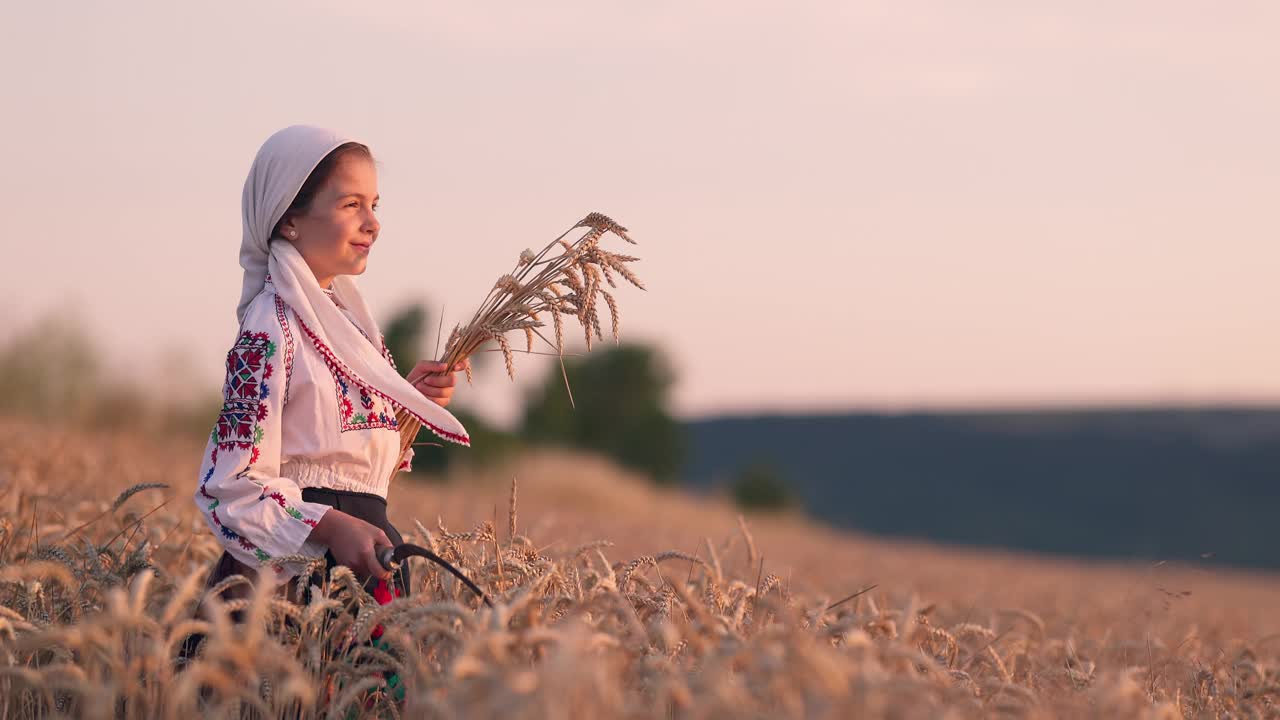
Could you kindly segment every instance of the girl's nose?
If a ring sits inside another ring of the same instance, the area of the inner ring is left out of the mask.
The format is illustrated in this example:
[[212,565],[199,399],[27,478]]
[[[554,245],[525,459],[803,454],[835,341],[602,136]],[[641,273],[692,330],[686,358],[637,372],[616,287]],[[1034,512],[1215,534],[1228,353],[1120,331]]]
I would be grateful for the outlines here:
[[366,214],[365,220],[362,226],[362,231],[377,235],[380,229],[380,223],[377,217],[370,209]]

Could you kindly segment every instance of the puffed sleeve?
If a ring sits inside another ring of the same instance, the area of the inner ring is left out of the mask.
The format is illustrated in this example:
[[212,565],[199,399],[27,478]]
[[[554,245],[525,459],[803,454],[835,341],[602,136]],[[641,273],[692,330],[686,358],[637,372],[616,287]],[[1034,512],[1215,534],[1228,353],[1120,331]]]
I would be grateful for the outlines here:
[[[281,421],[294,336],[285,324],[289,321],[274,294],[264,292],[251,304],[242,323],[238,339],[227,355],[222,408],[212,431],[200,469],[199,482],[194,500],[217,538],[232,556],[253,567],[261,567],[274,557],[300,554],[322,557],[326,547],[306,539],[330,505],[302,501],[301,489],[294,480],[280,476],[281,454]],[[278,583],[286,581],[297,572],[287,567],[259,574]]]

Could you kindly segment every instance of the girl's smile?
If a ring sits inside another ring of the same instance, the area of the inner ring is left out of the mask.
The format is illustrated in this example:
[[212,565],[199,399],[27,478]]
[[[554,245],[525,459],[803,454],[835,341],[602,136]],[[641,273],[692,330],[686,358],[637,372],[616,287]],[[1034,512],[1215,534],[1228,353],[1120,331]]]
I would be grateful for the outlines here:
[[337,159],[327,180],[301,212],[285,218],[281,225],[281,234],[299,250],[322,288],[328,288],[333,278],[339,275],[358,275],[365,271],[372,246],[380,233],[380,223],[376,216],[379,198],[376,168],[371,158],[361,153],[351,152],[342,155]]

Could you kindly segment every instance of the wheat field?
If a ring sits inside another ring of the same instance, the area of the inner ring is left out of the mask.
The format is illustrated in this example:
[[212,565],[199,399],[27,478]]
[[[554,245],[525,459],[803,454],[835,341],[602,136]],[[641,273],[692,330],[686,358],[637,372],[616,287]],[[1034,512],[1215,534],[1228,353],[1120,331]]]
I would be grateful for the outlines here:
[[[416,594],[379,607],[341,567],[305,607],[261,592],[196,613],[205,575],[222,551],[190,502],[200,445],[166,437],[57,428],[6,418],[0,424],[0,717],[233,717],[628,718],[813,717],[1280,717],[1280,576],[1163,563],[1097,564],[876,539],[825,529],[798,515],[741,517],[724,501],[659,490],[599,459],[550,450],[531,453],[490,470],[458,470],[443,484],[402,475],[391,488],[391,518],[409,541],[430,546],[480,584],[495,602],[489,610],[439,568],[412,559]],[[197,659],[180,672],[173,663],[183,638],[195,630],[208,635]],[[248,612],[241,626],[227,621],[231,610]],[[372,627],[386,629],[377,643],[368,642]]]

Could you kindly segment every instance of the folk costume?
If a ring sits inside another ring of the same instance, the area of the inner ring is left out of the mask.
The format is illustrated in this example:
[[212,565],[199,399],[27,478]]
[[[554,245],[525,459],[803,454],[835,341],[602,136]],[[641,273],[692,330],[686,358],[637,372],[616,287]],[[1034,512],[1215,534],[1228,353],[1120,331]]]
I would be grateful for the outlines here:
[[[413,449],[401,456],[396,407],[404,407],[435,434],[451,442],[469,446],[467,431],[452,414],[427,398],[400,376],[353,276],[339,276],[324,290],[292,243],[270,235],[313,169],[331,151],[350,140],[330,130],[307,126],[291,126],[272,135],[259,150],[245,183],[242,200],[243,228],[240,263],[244,270],[242,295],[237,308],[239,331],[228,355],[222,407],[203,456],[194,500],[225,552],[208,581],[210,587],[227,575],[257,571],[258,579],[278,586],[296,575],[299,567],[271,567],[270,559],[297,554],[334,561],[327,548],[306,538],[331,506],[381,527],[395,544],[402,539],[386,519],[386,496],[393,467],[408,468]],[[407,563],[397,575],[395,594],[408,593]]]

